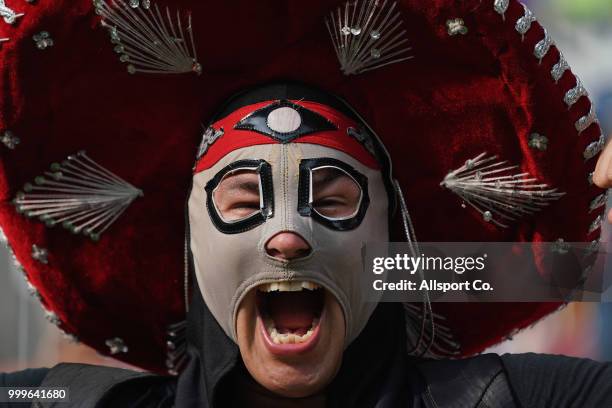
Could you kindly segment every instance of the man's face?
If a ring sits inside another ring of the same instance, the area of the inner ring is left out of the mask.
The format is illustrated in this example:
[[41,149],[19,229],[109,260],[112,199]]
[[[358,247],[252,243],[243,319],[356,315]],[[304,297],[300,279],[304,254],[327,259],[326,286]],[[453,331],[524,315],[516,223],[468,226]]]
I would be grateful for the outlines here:
[[[304,397],[318,392],[333,379],[341,363],[345,336],[345,323],[341,308],[334,296],[314,283],[307,281],[297,281],[286,285],[264,284],[250,291],[240,304],[237,319],[237,338],[242,358],[248,370],[255,380],[266,388],[280,395],[291,397]],[[360,188],[347,174],[331,168],[324,168],[313,174],[313,207],[321,213],[336,218],[348,217],[354,213],[358,207],[361,196]],[[214,192],[216,206],[225,220],[237,220],[248,216],[260,208],[259,177],[255,172],[242,170],[225,177]],[[277,259],[289,262],[309,255],[311,248],[305,240],[294,232],[280,232],[272,237],[265,245],[266,252]]]
[[[254,121],[252,125],[284,130],[303,127],[312,132],[318,126],[324,126],[306,142],[270,143],[266,136],[240,128],[234,123],[244,118],[244,112],[238,111],[215,125],[226,130],[216,146],[224,154],[210,153],[196,167],[189,204],[190,244],[198,285],[208,308],[226,334],[237,343],[247,369],[258,383],[277,394],[292,397],[304,397],[320,391],[333,379],[340,366],[344,349],[357,337],[366,324],[376,305],[364,299],[359,278],[362,267],[361,250],[366,241],[388,241],[388,200],[383,177],[378,165],[361,145],[352,138],[349,127],[356,126],[325,107],[313,103],[298,110],[281,109],[293,114],[280,121],[273,110],[265,120]],[[331,122],[323,118],[319,114],[329,115]],[[233,150],[223,148],[243,144]]]

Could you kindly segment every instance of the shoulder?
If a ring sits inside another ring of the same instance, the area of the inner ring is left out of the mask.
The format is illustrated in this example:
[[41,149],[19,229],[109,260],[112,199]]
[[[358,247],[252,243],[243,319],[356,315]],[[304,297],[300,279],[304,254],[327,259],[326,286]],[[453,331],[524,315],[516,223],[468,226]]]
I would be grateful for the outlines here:
[[528,353],[524,354],[508,354],[501,356],[502,363],[508,376],[512,388],[517,396],[525,406],[552,406],[559,407],[582,406],[612,406],[612,363],[598,362],[590,359],[569,357],[560,355],[552,355]]
[[425,361],[417,363],[417,368],[425,383],[424,398],[426,406],[441,407],[462,407],[466,406],[525,407],[612,407],[612,363],[599,362],[588,359],[554,355],[528,353],[524,354],[508,354],[501,356],[494,354],[486,354],[467,359],[451,360]]
[[494,354],[487,354],[465,359],[451,360],[422,361],[416,365],[426,385],[424,398],[431,406],[440,407],[464,407],[475,406],[516,407],[500,357]]
[[590,371],[593,370],[602,373],[612,370],[612,363],[608,362],[600,362],[586,358],[580,358],[561,355],[530,353],[525,353],[521,354],[505,354],[500,356],[503,363],[504,367],[510,370],[516,370],[523,371],[527,370],[548,371],[554,370],[562,368],[566,371],[569,370],[578,370],[576,371],[586,370]]
[[[33,369],[28,369],[20,371],[8,373],[0,373],[0,389],[5,387],[12,388],[39,387],[42,382],[49,371],[49,368],[37,368]],[[26,404],[20,403],[12,403],[8,401],[4,401],[0,400],[0,408],[22,407]]]
[[28,369],[16,372],[8,373],[0,373],[0,387],[38,387],[50,369],[46,368],[36,368],[34,369]]
[[169,401],[174,399],[175,379],[144,372],[108,367],[80,364],[66,364],[62,363],[49,370],[39,386],[46,387],[68,387],[70,401],[61,407],[68,408],[77,407],[81,408],[133,406],[133,401],[138,401],[138,408],[165,406],[158,404],[162,401]]

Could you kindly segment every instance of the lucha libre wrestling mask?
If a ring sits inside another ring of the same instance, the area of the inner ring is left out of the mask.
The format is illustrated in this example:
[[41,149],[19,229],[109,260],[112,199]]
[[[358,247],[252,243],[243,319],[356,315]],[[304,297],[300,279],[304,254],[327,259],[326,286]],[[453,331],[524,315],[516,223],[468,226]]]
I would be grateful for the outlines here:
[[[388,241],[389,198],[381,167],[375,157],[371,135],[353,119],[331,107],[311,101],[270,100],[241,107],[212,124],[206,132],[195,169],[189,203],[190,243],[197,280],[206,304],[227,335],[237,342],[236,320],[239,304],[250,290],[258,290],[260,296],[284,291],[293,292],[325,290],[336,298],[344,314],[346,328],[345,347],[363,330],[376,304],[366,302],[360,290],[359,276],[362,271],[361,248],[366,241]],[[309,248],[299,257],[288,260],[276,258],[266,248],[266,244],[280,232],[292,232],[302,238]],[[316,323],[319,311],[314,310],[312,329]]]

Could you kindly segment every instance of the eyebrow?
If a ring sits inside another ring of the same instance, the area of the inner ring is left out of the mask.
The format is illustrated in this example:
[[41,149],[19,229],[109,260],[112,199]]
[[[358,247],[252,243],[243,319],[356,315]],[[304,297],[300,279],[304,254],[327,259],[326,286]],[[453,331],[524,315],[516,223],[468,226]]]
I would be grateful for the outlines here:
[[[331,169],[325,168],[313,172],[313,184],[315,184],[319,187],[323,187],[329,185],[337,179],[341,177],[348,177],[342,170],[332,171],[337,169]],[[323,175],[318,177],[316,176],[322,174]]]
[[234,180],[229,180],[224,188],[228,190],[239,190],[255,194],[259,194],[260,189],[259,188],[259,182]]
[[242,191],[253,194],[259,195],[260,191],[260,179],[255,172],[245,172],[243,173],[239,173],[229,174],[226,179],[222,181],[219,185],[223,190],[229,191],[234,190]]

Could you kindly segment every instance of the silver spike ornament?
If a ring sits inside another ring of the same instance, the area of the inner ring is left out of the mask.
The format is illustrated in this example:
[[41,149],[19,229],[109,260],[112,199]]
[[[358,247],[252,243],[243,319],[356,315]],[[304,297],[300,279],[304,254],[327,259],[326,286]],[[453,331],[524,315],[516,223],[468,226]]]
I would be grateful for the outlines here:
[[167,6],[162,10],[155,4],[151,5],[151,0],[130,0],[126,3],[122,0],[112,0],[112,4],[104,0],[94,0],[95,12],[103,17],[102,25],[107,28],[115,51],[119,56],[120,61],[127,64],[127,71],[131,74],[141,73],[158,74],[174,74],[191,73],[202,74],[202,65],[198,62],[190,13],[185,19],[178,10],[174,17]]
[[19,192],[13,202],[19,212],[30,218],[36,218],[50,227],[60,225],[76,234],[81,233],[95,241],[99,240],[101,234],[111,226],[136,198],[144,195],[141,191],[89,158],[85,152],[81,151],[61,163],[54,163],[44,175],[36,177],[33,183],[24,184],[23,191]]
[[540,182],[526,172],[516,171],[520,167],[516,165],[508,165],[506,161],[497,161],[497,156],[487,156],[486,152],[481,154],[472,159],[467,160],[464,165],[448,173],[440,184],[460,197],[466,203],[478,211],[486,222],[491,222],[500,227],[507,228],[507,221],[513,221],[522,216],[536,213],[551,202],[559,199],[565,194]]

